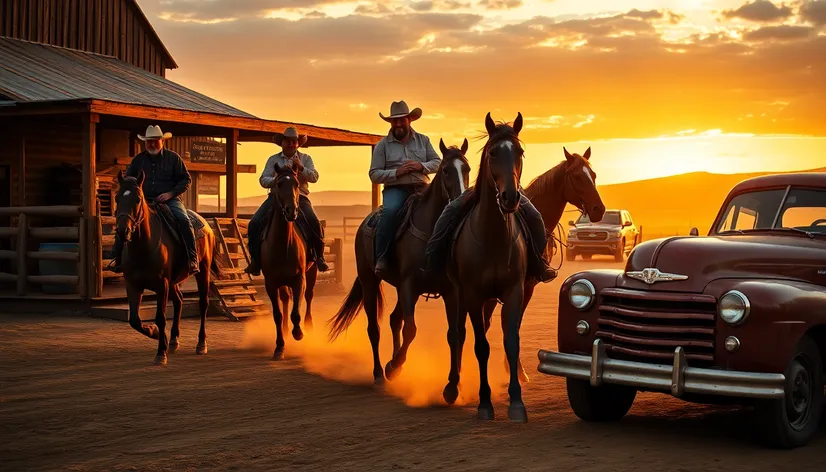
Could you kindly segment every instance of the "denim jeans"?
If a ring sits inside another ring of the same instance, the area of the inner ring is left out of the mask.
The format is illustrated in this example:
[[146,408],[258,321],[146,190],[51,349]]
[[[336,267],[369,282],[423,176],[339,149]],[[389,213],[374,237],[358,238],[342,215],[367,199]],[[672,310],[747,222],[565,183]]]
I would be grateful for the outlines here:
[[165,202],[178,224],[178,227],[189,257],[189,261],[197,261],[197,251],[193,228],[186,209],[182,202],[176,198],[171,198]]
[[299,209],[302,215],[305,219],[312,234],[308,235],[312,240],[307,242],[312,246],[317,259],[323,259],[325,246],[323,229],[310,200],[306,195],[299,195]]
[[386,186],[383,190],[383,210],[380,216],[375,235],[376,256],[376,260],[385,255],[391,244],[395,233],[396,228],[394,223],[398,213],[412,192],[412,188],[399,186]]
[[260,257],[261,236],[261,232],[265,223],[265,219],[271,210],[273,203],[273,198],[269,194],[267,197],[251,218],[248,224],[248,247],[251,259],[260,262],[259,255]]
[[[251,259],[260,263],[261,232],[266,224],[265,218],[268,216],[274,204],[274,196],[268,194],[268,196],[251,218],[248,225],[248,246]],[[312,240],[307,242],[312,246],[317,258],[323,258],[324,250],[324,234],[323,229],[309,198],[303,195],[299,195],[299,207],[300,213],[303,217],[312,233],[309,236]]]

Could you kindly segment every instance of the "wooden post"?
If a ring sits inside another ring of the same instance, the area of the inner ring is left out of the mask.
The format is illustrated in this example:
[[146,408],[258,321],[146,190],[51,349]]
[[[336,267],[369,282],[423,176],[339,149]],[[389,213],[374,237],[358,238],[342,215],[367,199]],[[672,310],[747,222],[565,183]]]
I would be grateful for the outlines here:
[[95,235],[91,238],[95,241],[95,245],[90,247],[95,264],[99,269],[91,272],[92,274],[88,288],[90,292],[90,297],[101,297],[103,290],[103,245],[102,222],[101,217],[97,216],[87,221],[92,226],[87,234]]
[[[372,184],[372,210],[374,210],[381,205],[381,184]],[[375,148],[374,144],[371,148],[371,158]]]
[[26,144],[24,128],[20,127],[19,130],[19,145],[18,168],[18,186],[19,192],[18,194],[17,205],[22,206],[26,206],[26,163],[25,154]]
[[79,226],[78,227],[79,231],[78,240],[79,248],[77,274],[78,278],[78,292],[81,298],[85,298],[89,296],[87,285],[89,271],[87,270],[88,258],[86,255],[87,247],[84,242],[87,241],[87,220],[82,217],[80,217],[78,221]]
[[227,137],[226,150],[226,210],[225,215],[230,218],[237,218],[238,211],[237,206],[237,155],[238,133],[238,129],[232,129]]
[[[97,256],[99,249],[100,241],[97,237],[97,231],[88,231],[92,224],[96,224],[97,208],[96,200],[97,194],[96,163],[97,124],[99,120],[98,114],[88,114],[83,117],[82,124],[82,158],[83,182],[82,196],[83,217],[86,222],[85,240],[78,240],[81,246],[86,245],[85,255],[87,259],[85,265],[87,281],[95,280],[102,269]],[[87,290],[91,296],[92,291],[88,283]]]
[[26,294],[27,278],[28,275],[27,258],[28,221],[26,213],[20,213],[18,220],[17,261],[17,295],[22,296]]

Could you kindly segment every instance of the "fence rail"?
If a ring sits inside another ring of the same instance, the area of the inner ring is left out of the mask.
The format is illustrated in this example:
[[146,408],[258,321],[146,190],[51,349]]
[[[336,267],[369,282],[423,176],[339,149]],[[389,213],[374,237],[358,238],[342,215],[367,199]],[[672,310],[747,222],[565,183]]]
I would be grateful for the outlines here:
[[342,217],[342,224],[333,224],[327,223],[325,229],[325,236],[329,237],[331,236],[340,238],[344,242],[352,242],[355,240],[355,236],[359,226],[365,218],[362,217]]

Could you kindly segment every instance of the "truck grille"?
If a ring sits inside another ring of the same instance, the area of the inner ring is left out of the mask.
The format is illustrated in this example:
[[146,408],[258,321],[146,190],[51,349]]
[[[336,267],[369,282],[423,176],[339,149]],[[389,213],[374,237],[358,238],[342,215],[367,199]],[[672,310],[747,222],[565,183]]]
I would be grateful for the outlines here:
[[585,241],[603,241],[607,240],[608,235],[607,231],[597,231],[577,230],[576,236],[578,240]]
[[638,291],[622,289],[603,289],[600,299],[597,337],[602,339],[612,358],[645,362],[672,363],[675,347],[682,346],[688,360],[698,367],[714,363],[716,302],[714,297],[707,295]]

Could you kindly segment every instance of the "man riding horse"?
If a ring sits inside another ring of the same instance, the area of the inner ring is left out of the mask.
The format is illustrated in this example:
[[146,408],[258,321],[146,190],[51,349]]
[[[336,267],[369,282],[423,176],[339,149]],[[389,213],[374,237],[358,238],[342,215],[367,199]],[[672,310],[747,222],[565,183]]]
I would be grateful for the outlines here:
[[[311,241],[308,241],[315,253],[315,263],[319,270],[323,272],[330,269],[324,258],[324,238],[323,229],[309,198],[309,183],[317,183],[319,174],[310,155],[299,151],[298,148],[306,144],[308,138],[305,134],[300,136],[295,128],[289,126],[284,132],[275,135],[274,142],[283,148],[281,153],[270,156],[259,179],[259,183],[263,188],[270,189],[274,186],[276,177],[275,173],[276,163],[281,167],[287,167],[295,164],[298,170],[299,194],[299,209],[309,226]],[[260,275],[261,268],[260,264],[261,232],[264,226],[266,218],[272,209],[274,196],[271,190],[266,199],[255,213],[249,222],[248,233],[248,243],[250,255],[250,263],[245,272],[255,275]]]
[[396,228],[394,223],[396,218],[410,195],[424,189],[430,180],[427,174],[433,174],[438,170],[441,160],[431,144],[429,137],[413,130],[410,123],[422,117],[422,110],[416,107],[411,111],[404,101],[391,103],[390,116],[385,116],[379,111],[380,118],[391,124],[390,133],[377,143],[373,151],[369,177],[374,184],[384,184],[383,195],[383,210],[380,216],[375,235],[376,261],[375,273],[380,278],[389,267],[393,240]]
[[[138,134],[138,139],[145,142],[145,150],[134,157],[126,171],[126,176],[137,177],[141,169],[145,175],[142,188],[145,198],[149,201],[165,204],[173,215],[186,248],[189,276],[199,273],[199,266],[194,231],[186,209],[180,197],[189,187],[192,180],[184,162],[177,153],[163,147],[164,141],[172,137],[171,133],[163,133],[158,125],[151,125],[147,127],[145,136]],[[121,258],[124,243],[116,233],[113,251],[113,260],[108,269],[116,273],[122,273]]]

